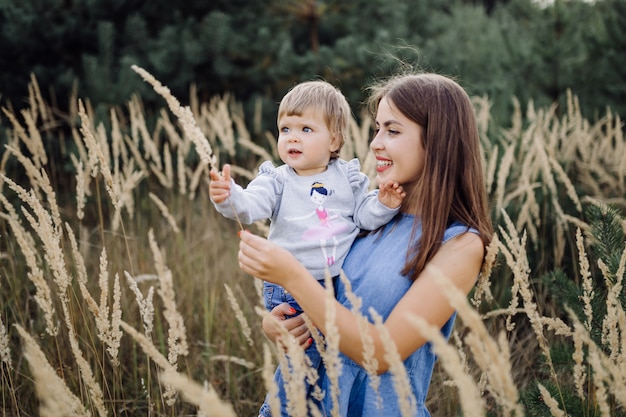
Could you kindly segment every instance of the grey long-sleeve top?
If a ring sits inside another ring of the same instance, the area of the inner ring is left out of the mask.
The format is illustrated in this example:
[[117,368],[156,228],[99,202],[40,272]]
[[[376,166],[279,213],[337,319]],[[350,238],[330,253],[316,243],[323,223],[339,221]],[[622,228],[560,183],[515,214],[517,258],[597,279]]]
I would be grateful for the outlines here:
[[246,224],[265,219],[270,219],[270,231],[267,239],[288,250],[319,280],[323,280],[327,266],[332,277],[338,275],[344,258],[359,230],[373,230],[385,224],[398,213],[399,208],[391,209],[379,202],[377,195],[379,190],[369,191],[369,179],[360,169],[359,161],[355,159],[348,161],[337,159],[330,162],[326,171],[310,176],[300,176],[286,164],[275,168],[268,160],[260,166],[258,174],[245,189],[232,181],[230,198],[219,204],[214,204],[217,210],[226,217],[234,219],[233,207],[242,222]]

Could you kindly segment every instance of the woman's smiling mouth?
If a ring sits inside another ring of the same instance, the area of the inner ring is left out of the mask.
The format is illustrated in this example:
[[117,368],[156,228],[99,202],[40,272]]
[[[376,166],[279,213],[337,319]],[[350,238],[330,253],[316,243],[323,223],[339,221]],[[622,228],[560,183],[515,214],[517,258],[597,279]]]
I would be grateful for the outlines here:
[[387,169],[393,165],[393,161],[388,159],[376,157],[376,168],[377,172],[381,172]]

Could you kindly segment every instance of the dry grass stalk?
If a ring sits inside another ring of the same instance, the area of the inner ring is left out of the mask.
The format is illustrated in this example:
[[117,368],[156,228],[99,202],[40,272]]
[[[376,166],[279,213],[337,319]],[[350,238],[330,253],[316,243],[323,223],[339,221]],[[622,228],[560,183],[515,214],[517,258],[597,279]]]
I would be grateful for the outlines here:
[[505,243],[500,244],[501,250],[505,257],[507,264],[513,273],[514,281],[512,292],[515,294],[512,298],[509,308],[512,312],[517,308],[519,301],[519,295],[521,295],[523,300],[523,309],[528,318],[537,339],[540,348],[545,358],[554,379],[558,379],[552,362],[549,345],[548,341],[543,331],[543,323],[542,318],[537,309],[537,305],[533,300],[532,292],[530,289],[529,280],[530,268],[524,247],[526,243],[525,233],[521,240],[512,226],[508,217],[505,212],[505,219],[507,219],[508,229],[510,236],[500,227],[501,235],[505,236]]
[[572,356],[574,363],[572,371],[572,375],[576,392],[580,399],[585,399],[586,397],[584,389],[586,377],[587,377],[586,370],[584,363],[583,341],[574,334],[572,336],[574,347],[574,352]]
[[101,417],[108,416],[104,406],[103,395],[102,391],[95,379],[92,371],[80,348],[75,330],[71,320],[72,317],[69,308],[67,300],[62,300],[61,307],[62,305],[63,315],[68,332],[68,337],[70,344],[70,349],[79,369],[81,378],[86,387],[93,406]]
[[[79,131],[75,128],[72,129],[72,138],[75,146],[79,156],[72,156],[78,160],[83,161],[85,173],[91,173],[93,169],[91,163],[95,161],[90,160],[88,153],[81,135]],[[87,195],[91,195],[90,190],[87,186],[86,191]]]
[[212,361],[217,361],[233,363],[241,366],[248,369],[252,369],[257,368],[255,364],[242,358],[233,356],[223,355],[214,355],[209,359]]
[[[55,310],[53,306],[51,289],[44,277],[43,271],[39,266],[38,258],[33,240],[26,230],[23,228],[16,215],[6,215],[0,212],[0,217],[5,219],[9,224],[13,233],[13,237],[17,242],[23,254],[29,270],[27,274],[28,279],[32,282],[35,288],[35,293],[34,298],[37,304],[43,313],[46,326],[46,332],[51,336],[56,336],[58,333],[58,328],[55,322]],[[4,205],[8,207],[9,205],[4,196],[0,195]]]
[[[362,313],[362,300],[353,293],[350,281],[341,270],[340,278],[346,289],[345,293],[351,305],[350,309],[356,319],[358,328],[363,346],[363,367],[368,374],[370,379],[370,384],[373,391],[379,395],[378,389],[380,384],[380,378],[378,375],[378,362],[375,356],[374,340],[369,330],[370,323]],[[378,401],[382,400],[378,397]]]
[[129,160],[126,164],[130,164],[132,161],[138,165],[140,172],[149,172],[148,164],[142,157],[138,147],[132,140],[128,135],[123,136],[125,147],[120,148],[126,149],[130,151],[130,155],[132,155],[132,160]]
[[175,233],[179,233],[180,231],[179,227],[177,226],[176,221],[172,215],[169,211],[165,203],[164,203],[153,193],[149,191],[149,198],[156,204],[164,218],[165,218],[172,228]]
[[[326,353],[325,344],[325,339],[323,335],[316,327],[306,314],[302,313],[302,317],[306,325],[311,331],[311,336],[315,342],[315,347],[323,358]],[[321,389],[316,383],[319,376],[317,370],[310,369],[312,370],[307,375],[308,382],[313,388],[309,395],[314,398],[320,401],[324,398],[325,394]]]
[[272,410],[280,410],[281,406],[278,396],[278,388],[274,381],[275,368],[272,362],[272,356],[270,348],[268,344],[264,343],[263,348],[264,357],[262,375],[267,394],[265,399]]
[[[84,259],[79,250],[76,238],[69,224],[66,223],[66,230],[70,243],[74,265],[76,269],[76,276],[80,291],[84,301],[86,302],[88,308],[94,316],[97,322],[102,315],[100,308],[95,300],[91,295],[87,287],[88,278],[87,277],[87,270],[85,264]],[[108,312],[105,316],[108,317]]]
[[128,164],[128,155],[124,146],[123,145],[123,135],[120,129],[118,118],[115,109],[111,109],[110,113],[111,129],[111,142],[112,164],[113,176],[117,178],[120,172],[120,159],[123,158],[123,165]]
[[[160,109],[159,115],[155,129],[156,132],[163,130],[167,137],[169,142],[178,150],[184,154],[186,154],[190,151],[192,144],[189,140],[184,140],[181,136],[178,131],[169,118],[169,114],[166,109]],[[196,99],[192,94],[191,99]]]
[[371,307],[369,313],[373,320],[374,324],[380,335],[380,339],[382,343],[385,352],[384,357],[385,361],[389,364],[389,369],[397,396],[400,412],[403,417],[407,417],[414,416],[416,411],[416,401],[410,387],[411,387],[404,363],[399,354],[396,346],[384,325],[382,317]]
[[489,156],[485,166],[486,166],[486,171],[485,175],[486,183],[486,188],[488,192],[491,192],[494,183],[496,179],[496,173],[497,165],[499,161],[499,149],[496,145],[492,145],[487,152]]
[[[277,320],[274,328],[280,333],[276,341],[276,350],[281,373],[283,378],[283,386],[287,403],[285,404],[288,414],[295,417],[307,417],[307,407],[314,408],[313,402],[307,399],[306,384],[302,383],[306,380],[311,384],[315,384],[318,377],[317,370],[312,368],[309,358],[305,356],[304,351],[299,344]],[[268,393],[268,401],[272,410],[281,410],[281,405],[277,396],[278,390],[272,376],[272,370],[267,368],[271,367],[271,360],[265,357],[264,379]],[[271,313],[255,306],[256,313],[263,317]]]
[[470,331],[465,337],[464,341],[472,353],[474,360],[488,379],[487,388],[504,411],[505,415],[523,416],[523,411],[519,401],[519,395],[513,379],[508,344],[505,334],[501,333],[497,341],[493,339],[477,311],[472,308],[465,295],[439,270],[431,266],[429,270],[435,272],[435,279],[452,306]]
[[223,284],[226,290],[227,298],[232,308],[235,313],[235,316],[241,327],[241,330],[249,346],[252,347],[254,346],[254,342],[251,335],[252,333],[244,314],[236,298],[233,293],[231,288],[227,284]]
[[190,180],[188,189],[189,191],[189,199],[192,200],[195,198],[196,192],[202,178],[206,179],[209,171],[206,164],[198,164],[198,165],[190,176]]
[[611,360],[616,361],[621,353],[622,346],[620,336],[626,329],[622,328],[620,333],[620,319],[622,319],[625,313],[620,300],[622,294],[623,282],[626,266],[626,247],[622,253],[617,271],[613,272],[609,271],[608,267],[599,259],[598,265],[603,274],[606,283],[609,290],[606,298],[607,310],[606,315],[603,321],[602,336],[602,342],[610,349],[611,355]]
[[173,187],[174,183],[174,177],[173,170],[172,157],[169,143],[165,143],[163,146],[163,161],[165,174],[165,178],[161,183],[165,188],[169,189]]
[[[141,347],[148,356],[164,371],[169,371],[176,372],[175,365],[173,366],[170,359],[165,358],[148,338],[138,332],[131,326],[122,320],[121,320],[120,325],[123,330],[127,332]],[[168,405],[172,406],[176,400],[176,389],[170,384],[165,382],[165,389],[163,392],[163,397]]]
[[[306,386],[304,383],[307,377],[307,365],[303,349],[299,345],[289,334],[282,334],[278,350],[278,360],[283,379],[283,388],[285,392],[287,402],[286,407],[288,414],[295,417],[303,417],[307,415],[307,405]],[[281,350],[280,346],[284,347]]]
[[21,113],[28,128],[28,133],[31,144],[30,150],[32,155],[31,157],[38,168],[41,169],[42,166],[47,164],[47,157],[40,132],[37,126],[37,116],[36,112],[37,106],[31,108],[31,112],[27,109],[22,111]]
[[179,146],[177,149],[177,176],[179,187],[178,187],[180,195],[185,195],[187,191],[187,181],[185,159],[185,154]]
[[156,164],[157,170],[162,170],[163,166],[159,149],[158,149],[149,132],[145,121],[143,109],[142,109],[138,95],[133,95],[128,105],[128,107],[130,114],[131,134],[134,144],[138,147],[142,147],[144,151],[143,160],[148,163],[151,161]]
[[325,348],[321,353],[327,376],[330,382],[329,386],[331,387],[330,392],[326,392],[326,396],[330,396],[332,405],[332,415],[338,417],[339,415],[339,390],[340,388],[338,383],[342,365],[339,356],[339,348],[340,336],[338,328],[336,324],[336,310],[334,288],[331,276],[327,268],[325,275],[325,295],[326,313],[325,317],[326,335],[325,333],[326,344]]
[[66,268],[64,253],[61,246],[62,238],[62,229],[56,226],[52,216],[43,206],[33,191],[34,190],[27,191],[5,176],[2,176],[7,184],[19,197],[24,202],[33,210],[33,214],[27,211],[25,207],[21,207],[24,215],[37,235],[41,240],[44,246],[44,255],[47,262],[53,273],[53,278],[59,289],[59,297],[63,300],[67,300],[67,290],[71,281]]
[[8,369],[13,370],[12,358],[11,357],[10,339],[3,320],[0,315],[0,361],[5,364]]
[[95,179],[99,170],[103,175],[106,189],[113,205],[117,210],[119,203],[119,185],[115,182],[109,167],[109,160],[106,155],[108,152],[106,146],[102,147],[102,141],[99,141],[90,127],[91,123],[84,106],[83,102],[79,100],[79,114],[81,122],[80,130],[84,141],[88,151],[89,165],[92,170],[91,174]]
[[145,298],[139,289],[136,280],[128,272],[124,271],[125,276],[129,286],[135,295],[143,325],[146,337],[150,338],[152,333],[154,318],[154,305],[153,303],[154,287],[150,287],[147,295]]
[[233,120],[229,111],[229,105],[231,101],[231,95],[227,93],[221,97],[215,96],[209,101],[208,106],[203,106],[202,116],[209,122],[213,132],[220,142],[220,148],[226,151],[231,156],[235,156],[235,145],[236,141],[233,126]]
[[[17,119],[14,114],[4,107],[2,111],[9,120],[13,128],[13,134],[24,143],[26,147],[31,154],[33,159],[33,162],[37,169],[41,168],[41,166],[46,164],[47,158],[38,130],[35,127],[35,140],[31,139],[31,132],[27,132]],[[22,114],[28,115],[28,113],[24,112]],[[29,118],[28,120],[33,120]]]
[[36,78],[34,73],[30,73],[30,81],[28,85],[28,90],[29,102],[32,107],[33,118],[36,120],[37,118],[37,114],[41,115],[41,118],[44,123],[52,122],[52,111],[48,107],[45,102],[43,98]]
[[230,404],[221,400],[213,388],[209,385],[206,387],[202,387],[186,376],[171,370],[166,370],[160,375],[160,379],[167,384],[175,388],[183,397],[187,401],[199,407],[199,413],[205,416],[228,417],[236,417],[235,412]]
[[61,226],[61,218],[56,199],[56,194],[53,189],[48,176],[45,170],[36,168],[31,159],[28,158],[21,153],[18,149],[7,146],[6,149],[15,156],[25,169],[30,181],[31,186],[34,193],[39,200],[43,200],[38,192],[43,191],[47,198],[50,211],[54,224],[58,230]]
[[142,349],[148,356],[151,359],[161,368],[164,370],[170,370],[176,372],[176,371],[165,357],[161,354],[156,346],[144,335],[140,333],[127,323],[123,321],[120,323],[120,327],[136,341]]
[[57,374],[55,370],[48,362],[43,352],[32,337],[19,325],[15,323],[15,327],[22,338],[24,345],[24,355],[28,361],[34,379],[37,396],[40,402],[39,412],[42,417],[73,416],[80,416],[91,417],[91,415],[84,406],[76,395],[72,393],[63,380]]
[[482,298],[484,297],[486,301],[490,302],[494,300],[490,287],[491,287],[491,283],[489,279],[499,251],[499,237],[494,233],[490,244],[486,250],[485,259],[477,281],[472,299],[472,303],[476,309],[480,306]]
[[543,401],[547,405],[551,412],[551,416],[556,417],[567,417],[567,414],[560,409],[558,402],[554,399],[546,388],[540,383],[538,383],[538,387]]
[[103,343],[107,346],[107,350],[114,366],[119,366],[119,361],[118,354],[122,332],[120,329],[121,315],[121,292],[119,280],[119,276],[115,274],[113,293],[113,303],[109,309],[109,289],[108,262],[105,247],[101,253],[99,286],[101,291],[100,302],[98,309],[98,313],[95,317],[96,326],[98,330],[98,336]]
[[124,167],[124,171],[116,183],[118,184],[117,189],[119,190],[118,197],[118,202],[116,206],[111,224],[112,231],[116,231],[119,229],[121,221],[121,211],[124,207],[132,220],[135,212],[134,207],[134,200],[133,191],[144,177],[145,176],[144,171],[134,171],[134,163],[132,162]]
[[583,292],[581,298],[583,302],[583,309],[586,317],[585,326],[590,332],[593,320],[593,314],[592,301],[595,296],[592,277],[590,270],[590,265],[586,253],[584,243],[584,239],[580,228],[577,228],[576,233],[576,242],[578,251],[580,271]]
[[593,370],[590,374],[592,383],[595,388],[594,395],[594,400],[600,411],[600,415],[612,415],[609,397],[607,386],[611,388],[615,397],[623,406],[626,405],[626,373],[622,368],[621,364],[617,366],[595,343],[591,338],[589,333],[580,322],[575,314],[569,309],[567,309],[570,317],[573,322],[573,328],[574,338],[582,340],[588,347],[588,354],[587,356],[589,364]]
[[506,181],[509,176],[509,174],[512,165],[515,160],[515,146],[512,144],[507,147],[501,160],[500,161],[500,167],[498,171],[495,194],[491,197],[494,200],[495,212],[498,213],[504,208],[504,202],[506,187]]
[[610,416],[611,414],[609,403],[608,393],[604,381],[608,378],[608,374],[602,365],[600,358],[600,354],[598,349],[592,349],[590,345],[590,350],[588,354],[588,360],[593,369],[592,376],[593,383],[595,387],[595,399],[600,410],[600,416]]
[[84,168],[83,161],[76,158],[74,154],[71,154],[70,157],[73,165],[76,171],[76,215],[79,220],[84,220],[84,208],[87,200],[86,197],[86,190],[88,187],[90,181],[90,177],[87,172]]
[[134,64],[131,68],[136,72],[147,82],[152,85],[154,90],[165,99],[171,111],[178,119],[185,133],[194,144],[199,155],[204,165],[208,165],[211,170],[215,165],[215,158],[209,142],[201,131],[197,126],[193,115],[190,108],[181,106],[178,100],[173,96],[168,88],[164,86],[149,73]]
[[169,349],[168,358],[170,365],[175,369],[177,365],[178,357],[188,355],[188,348],[185,325],[182,315],[178,312],[175,297],[174,285],[171,272],[167,267],[165,263],[161,252],[154,238],[154,234],[151,228],[148,234],[151,249],[154,257],[156,270],[159,278],[160,287],[158,293],[163,301],[164,309],[163,315],[168,323],[169,327],[168,334],[168,345]]
[[427,339],[432,343],[433,350],[438,356],[440,362],[458,389],[460,400],[460,405],[463,412],[463,416],[472,417],[483,417],[485,414],[485,407],[484,403],[481,399],[481,393],[472,376],[466,373],[465,363],[459,355],[459,350],[449,345],[446,339],[441,335],[441,331],[435,326],[429,325],[427,321],[418,316],[412,316],[408,318],[412,325],[414,325],[421,335]]

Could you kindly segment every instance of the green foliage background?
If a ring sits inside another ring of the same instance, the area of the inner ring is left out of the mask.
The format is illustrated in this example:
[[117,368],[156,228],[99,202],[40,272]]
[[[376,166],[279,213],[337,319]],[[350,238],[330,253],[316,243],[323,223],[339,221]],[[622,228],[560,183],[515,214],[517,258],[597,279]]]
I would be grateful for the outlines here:
[[157,105],[157,99],[130,71],[132,63],[147,69],[185,102],[193,82],[204,99],[228,91],[250,108],[260,99],[264,113],[259,132],[274,128],[274,107],[288,88],[300,81],[321,77],[340,86],[356,108],[364,97],[363,88],[375,78],[388,75],[397,66],[396,57],[423,68],[457,77],[472,96],[488,96],[493,103],[492,116],[498,124],[510,120],[512,96],[520,99],[524,107],[531,98],[538,107],[564,101],[567,88],[580,98],[583,114],[592,119],[608,106],[621,115],[625,113],[626,75],[626,2],[622,0],[602,0],[592,3],[575,0],[556,0],[553,6],[541,9],[529,0],[306,0],[262,0],[188,0],[184,2],[131,0],[0,0],[0,92],[2,101],[19,105],[32,72],[42,85],[52,89],[61,109],[73,90],[103,107],[122,104],[138,91],[149,104]]

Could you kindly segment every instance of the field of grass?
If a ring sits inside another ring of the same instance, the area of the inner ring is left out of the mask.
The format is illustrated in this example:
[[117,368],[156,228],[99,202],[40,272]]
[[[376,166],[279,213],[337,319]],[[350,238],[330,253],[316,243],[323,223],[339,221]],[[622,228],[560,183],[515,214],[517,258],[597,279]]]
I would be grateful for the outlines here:
[[[239,271],[236,260],[239,225],[216,214],[208,199],[207,170],[229,162],[241,184],[252,178],[258,165],[266,159],[278,160],[272,135],[255,130],[256,115],[245,115],[238,101],[227,94],[200,104],[192,88],[190,104],[184,106],[144,70],[134,68],[163,98],[164,108],[154,114],[144,110],[140,97],[133,97],[124,108],[111,108],[103,118],[87,99],[73,98],[73,108],[63,111],[46,102],[35,79],[28,86],[29,99],[23,108],[3,108],[0,168],[0,405],[3,416],[252,416],[257,411],[276,363],[285,356],[264,337],[259,326],[262,312],[259,282]],[[508,127],[490,127],[488,99],[474,98],[482,136],[488,185],[496,236],[488,254],[496,266],[484,272],[469,299],[447,290],[460,315],[449,344],[415,317],[415,330],[429,335],[440,357],[427,403],[434,416],[611,416],[626,415],[626,320],[623,281],[625,273],[626,146],[621,119],[610,112],[594,122],[582,119],[574,96],[566,109],[519,108]],[[373,175],[374,164],[367,151],[372,121],[364,114],[351,127],[352,137],[343,150],[343,158],[359,157],[365,172]],[[294,393],[294,415],[306,415],[306,401]],[[327,335],[326,361],[333,361],[335,335]],[[263,234],[266,224],[257,224],[249,227]]]

